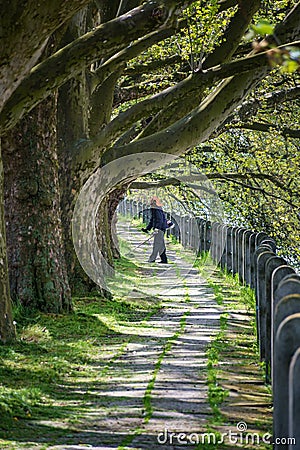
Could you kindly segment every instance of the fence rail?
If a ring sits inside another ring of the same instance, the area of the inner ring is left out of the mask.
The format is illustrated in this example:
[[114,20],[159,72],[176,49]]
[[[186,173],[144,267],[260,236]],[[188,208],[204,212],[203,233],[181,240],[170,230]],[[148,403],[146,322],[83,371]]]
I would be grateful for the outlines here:
[[[273,424],[274,446],[275,450],[282,450],[289,449],[300,450],[300,277],[288,263],[276,253],[276,242],[263,232],[257,233],[242,227],[233,227],[214,222],[197,217],[181,216],[173,213],[167,213],[172,219],[176,226],[171,230],[184,247],[192,249],[198,254],[202,252],[209,252],[213,260],[233,275],[237,274],[241,283],[249,286],[255,291],[256,307],[257,339],[259,344],[260,360],[265,362],[266,374],[266,382],[272,383],[273,401]],[[139,202],[124,200],[118,210],[123,214],[147,219],[149,212],[149,206]],[[295,438],[296,443],[291,444],[288,438]]]

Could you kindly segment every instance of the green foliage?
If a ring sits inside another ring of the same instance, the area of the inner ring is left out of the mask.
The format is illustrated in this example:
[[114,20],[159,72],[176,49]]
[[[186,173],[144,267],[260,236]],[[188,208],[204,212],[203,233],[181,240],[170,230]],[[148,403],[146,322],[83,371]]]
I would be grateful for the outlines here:
[[216,0],[210,0],[203,5],[201,2],[196,2],[186,9],[185,14],[188,22],[188,26],[181,34],[178,38],[177,43],[178,47],[183,58],[189,62],[192,71],[201,66],[201,61],[204,55],[208,54],[216,47],[222,43],[222,36],[235,10],[231,9],[220,13],[218,12],[219,6],[219,2]]
[[256,231],[265,231],[276,240],[280,253],[297,265],[300,258],[299,221],[299,210],[300,206],[298,191],[300,164],[300,149],[297,140],[282,136],[283,119],[288,127],[295,128],[299,122],[298,106],[288,105],[277,105],[277,113],[271,113],[266,110],[256,120],[267,121],[275,126],[270,133],[261,133],[253,131],[242,131],[238,129],[232,129],[211,142],[211,153],[201,152],[201,148],[192,152],[194,164],[205,170],[207,176],[220,174],[220,178],[214,180],[214,186],[222,200],[225,213],[225,221],[230,224],[236,224],[247,227]]
[[272,24],[267,20],[261,19],[256,25],[252,25],[252,29],[253,29],[255,33],[261,35],[261,36],[269,34],[273,34],[275,26],[276,25]]
[[[201,444],[197,447],[199,450],[206,449],[214,449],[223,448],[223,444],[218,443],[218,439],[221,427],[225,425],[229,427],[228,407],[231,404],[228,398],[226,418],[222,415],[222,405],[229,395],[229,391],[223,387],[224,380],[228,380],[227,367],[230,362],[228,360],[228,354],[234,354],[239,349],[247,348],[246,352],[241,353],[241,359],[244,359],[247,365],[250,364],[259,365],[259,354],[256,339],[255,302],[254,292],[250,288],[243,286],[239,283],[238,277],[219,270],[217,269],[208,281],[215,294],[218,304],[223,306],[223,311],[220,317],[220,331],[212,339],[206,351],[207,359],[207,374],[208,398],[213,414],[207,426],[206,432],[211,434],[216,437],[216,443],[209,443]],[[228,318],[232,310],[242,311],[246,308],[247,314],[248,312],[251,328],[245,332],[243,326],[238,333],[236,327],[233,331]],[[255,425],[260,429],[265,431],[271,426],[267,419]],[[263,369],[261,366],[261,377],[263,380]],[[230,373],[234,370],[230,365]],[[269,392],[266,386],[265,393]]]
[[32,408],[38,406],[43,398],[42,393],[38,388],[21,388],[17,389],[13,388],[7,388],[3,387],[0,391],[0,412],[2,420],[8,417],[12,417],[16,420],[23,418],[30,418],[32,414]]
[[251,26],[251,28],[247,34],[246,33],[245,39],[249,41],[254,39],[258,37],[262,37],[266,35],[273,34],[275,27],[276,26],[269,21],[270,20],[264,19],[260,19],[256,24]]

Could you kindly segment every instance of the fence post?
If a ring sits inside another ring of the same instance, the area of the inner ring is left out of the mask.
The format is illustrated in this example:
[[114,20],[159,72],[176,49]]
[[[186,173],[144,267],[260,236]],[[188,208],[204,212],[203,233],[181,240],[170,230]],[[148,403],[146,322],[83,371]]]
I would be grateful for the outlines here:
[[189,216],[185,216],[184,218],[185,224],[185,247],[187,248],[189,245]]
[[249,240],[249,246],[250,262],[249,271],[250,287],[255,290],[256,281],[255,264],[255,260],[256,240],[256,233],[252,233]]
[[[286,295],[279,300],[276,304],[274,310],[273,333],[273,346],[272,350],[274,359],[274,351],[275,339],[277,331],[280,325],[284,319],[296,313],[300,313],[300,293],[298,294],[292,294]],[[274,371],[274,364],[272,364],[272,371],[273,369],[272,375],[273,377]]]
[[256,234],[256,239],[255,243],[256,247],[261,246],[264,240],[269,240],[269,237],[267,233],[263,232],[260,232]]
[[275,303],[280,300],[283,296],[288,295],[291,293],[300,293],[300,275],[294,272],[285,276],[279,283],[277,288],[274,293],[274,297]]
[[260,246],[256,251],[256,277],[257,281],[256,288],[256,299],[257,319],[257,323],[258,339],[260,351],[260,356],[261,360],[265,360],[266,354],[266,344],[267,334],[266,324],[267,306],[265,294],[265,267],[267,260],[276,255],[267,248],[269,247]]
[[246,229],[241,227],[242,228],[239,228],[237,235],[237,261],[239,280],[242,284],[243,282],[243,271],[244,261],[243,242],[243,236]]
[[[275,337],[274,354],[274,375],[273,386],[274,408],[274,430],[275,450],[288,450],[288,443],[283,441],[282,438],[294,437],[289,435],[289,419],[288,415],[289,395],[289,370],[293,355],[297,351],[300,346],[300,313],[296,313],[285,318],[280,324]],[[276,438],[281,439],[276,444]],[[298,441],[296,448],[300,449]]]
[[241,276],[244,284],[249,285],[250,285],[250,276],[249,274],[251,262],[250,261],[250,251],[249,244],[250,238],[253,233],[251,230],[246,230],[243,232],[242,239],[242,247],[243,259],[242,272]]
[[221,225],[221,231],[220,229],[221,235],[221,246],[220,250],[221,254],[220,265],[223,270],[226,269],[226,271],[228,271],[227,262],[228,245],[228,241],[227,237],[228,227],[225,225]]
[[238,264],[237,237],[239,229],[239,227],[233,227],[232,232],[232,274],[235,275],[238,271]]
[[273,307],[272,302],[273,297],[271,289],[272,278],[273,272],[281,266],[285,265],[286,261],[282,258],[275,255],[269,258],[268,258],[265,264],[265,288],[266,310],[266,353],[265,357],[266,369],[266,381],[270,382],[271,375],[270,371],[271,367],[271,355],[272,325],[272,311]]
[[226,240],[226,247],[225,264],[226,268],[229,273],[232,273],[232,233],[233,227],[227,227],[225,228],[226,232],[225,238]]
[[[276,268],[272,274],[271,285],[271,294],[273,299],[272,302],[275,308],[275,303],[276,301],[275,296],[278,289],[282,284],[283,283],[291,279],[290,277],[292,276],[299,277],[299,281],[300,279],[300,278],[292,267],[288,265],[283,265],[277,268]],[[285,295],[279,294],[281,298]]]
[[205,251],[210,251],[212,236],[212,225],[211,221],[206,221],[205,224]]
[[199,256],[204,250],[205,230],[205,220],[200,218],[198,219],[199,233],[199,246],[198,248]]
[[216,222],[213,222],[211,226],[211,242],[210,253],[212,258],[216,263],[217,261],[217,255],[218,229],[218,225],[220,225]]
[[294,450],[299,449],[300,437],[300,429],[299,425],[300,421],[300,388],[299,384],[300,374],[300,348],[298,348],[294,354],[291,361],[289,373],[289,435],[295,439],[296,445],[290,445],[289,447],[290,449],[294,448]]

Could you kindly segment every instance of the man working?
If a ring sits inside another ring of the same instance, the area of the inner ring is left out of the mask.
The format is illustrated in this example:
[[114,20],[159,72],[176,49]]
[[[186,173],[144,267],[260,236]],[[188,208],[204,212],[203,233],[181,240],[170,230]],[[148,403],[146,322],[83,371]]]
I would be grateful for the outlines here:
[[149,262],[154,263],[159,253],[161,259],[160,263],[167,264],[168,262],[166,254],[166,248],[164,238],[164,234],[166,230],[167,226],[167,221],[164,213],[156,198],[152,198],[150,202],[150,206],[151,216],[150,221],[147,227],[141,230],[145,232],[149,232],[152,228],[154,231],[154,236],[153,249],[148,261]]

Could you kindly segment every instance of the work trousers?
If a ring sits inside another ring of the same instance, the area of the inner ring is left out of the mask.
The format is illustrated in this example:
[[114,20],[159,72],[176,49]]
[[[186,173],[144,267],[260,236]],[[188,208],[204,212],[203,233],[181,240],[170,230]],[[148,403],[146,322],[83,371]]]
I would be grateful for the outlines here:
[[150,262],[154,262],[156,259],[159,253],[160,256],[166,249],[164,238],[164,232],[161,230],[156,230],[154,236],[153,249],[148,261]]

